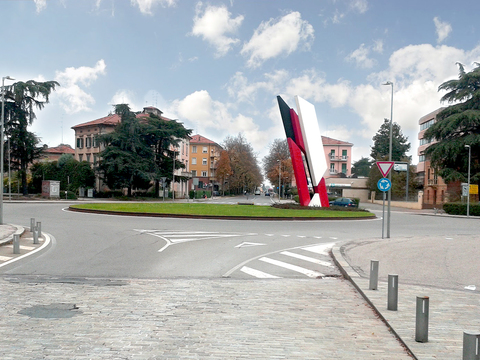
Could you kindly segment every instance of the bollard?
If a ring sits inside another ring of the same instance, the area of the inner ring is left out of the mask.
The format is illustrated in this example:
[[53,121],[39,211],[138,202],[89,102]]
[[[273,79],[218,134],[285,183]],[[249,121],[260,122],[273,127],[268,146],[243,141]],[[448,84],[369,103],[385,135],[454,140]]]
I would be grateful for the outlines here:
[[41,222],[37,222],[36,229],[38,232],[40,237],[41,235]]
[[465,360],[480,360],[479,347],[480,333],[478,333],[468,332],[464,331],[463,342],[463,355],[462,359]]
[[38,233],[35,229],[33,232],[33,244],[39,244],[39,238]]
[[387,308],[388,310],[397,311],[398,305],[398,275],[390,275],[389,273],[388,278],[388,297]]
[[18,234],[14,234],[13,237],[13,254],[20,254],[20,235]]
[[30,232],[34,232],[35,228],[35,218],[31,218],[30,228]]
[[416,296],[416,324],[415,337],[415,341],[424,343],[428,341],[428,333],[429,311],[429,297],[426,296],[422,297]]
[[377,260],[371,260],[370,270],[369,289],[370,290],[377,290],[378,288],[378,279],[379,261]]

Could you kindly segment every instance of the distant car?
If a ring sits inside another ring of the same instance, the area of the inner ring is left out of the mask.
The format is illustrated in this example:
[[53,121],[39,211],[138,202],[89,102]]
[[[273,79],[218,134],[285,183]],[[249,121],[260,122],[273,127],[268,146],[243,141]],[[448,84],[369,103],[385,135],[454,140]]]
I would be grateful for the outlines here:
[[255,195],[261,195],[261,191],[258,189],[256,190],[255,191]]
[[356,202],[349,198],[338,198],[334,200],[329,202],[330,206],[353,207],[355,207],[357,206]]

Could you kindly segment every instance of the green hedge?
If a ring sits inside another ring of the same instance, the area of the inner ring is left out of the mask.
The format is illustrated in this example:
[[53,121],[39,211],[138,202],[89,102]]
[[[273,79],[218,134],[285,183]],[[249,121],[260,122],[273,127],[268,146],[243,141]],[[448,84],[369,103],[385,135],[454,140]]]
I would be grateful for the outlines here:
[[[443,206],[443,210],[448,214],[453,215],[467,215],[467,204],[465,203],[445,203]],[[480,216],[480,204],[476,203],[472,204],[470,204],[469,210],[469,214],[473,216]]]

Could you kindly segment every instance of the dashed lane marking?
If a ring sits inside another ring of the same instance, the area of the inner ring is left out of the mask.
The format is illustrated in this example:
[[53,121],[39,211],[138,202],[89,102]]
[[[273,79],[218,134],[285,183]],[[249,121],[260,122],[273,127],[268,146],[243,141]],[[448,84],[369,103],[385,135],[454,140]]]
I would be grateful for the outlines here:
[[302,260],[313,263],[321,265],[327,267],[333,267],[331,268],[335,267],[329,262],[324,261],[310,257],[295,253],[293,253],[288,251],[284,251],[280,253],[280,254],[288,256]]
[[280,277],[276,276],[251,268],[244,266],[239,270],[249,275],[253,276],[257,278],[264,278],[262,279],[271,278],[278,278]]
[[291,264],[287,263],[277,260],[266,257],[263,257],[258,260],[268,263],[294,271],[305,275],[309,277],[315,278],[324,276],[325,275],[321,273],[316,271],[307,269]]

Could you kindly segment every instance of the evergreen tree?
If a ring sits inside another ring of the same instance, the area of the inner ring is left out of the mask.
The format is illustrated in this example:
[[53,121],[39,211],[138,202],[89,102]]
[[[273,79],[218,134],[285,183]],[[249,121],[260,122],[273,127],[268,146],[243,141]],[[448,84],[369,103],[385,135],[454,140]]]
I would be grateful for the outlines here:
[[370,173],[370,169],[372,166],[372,161],[367,158],[363,157],[361,159],[357,161],[352,164],[352,171],[351,169],[352,175],[353,175],[357,177],[359,176],[368,177]]
[[[390,144],[390,121],[384,118],[384,122],[373,138],[374,143],[372,147],[370,156],[375,160],[388,160]],[[405,155],[409,150],[411,145],[408,141],[408,137],[403,136],[400,125],[393,123],[392,126],[392,161],[400,161],[407,156]]]

